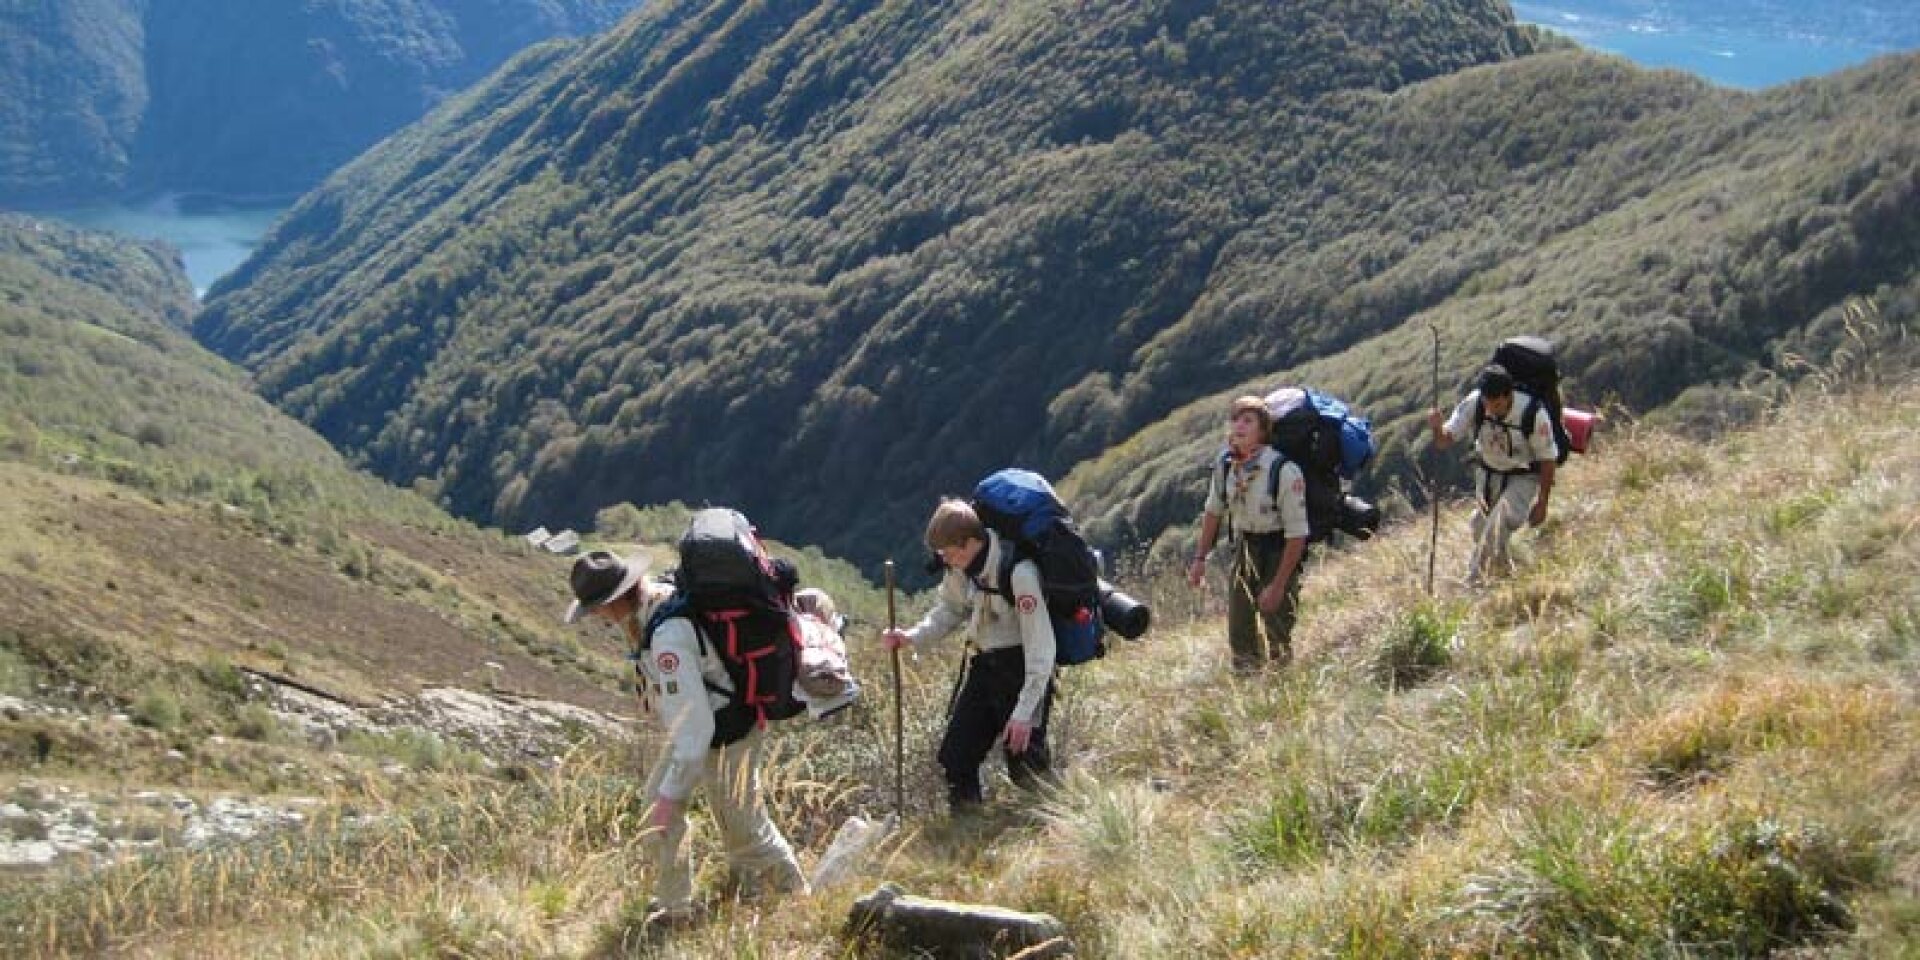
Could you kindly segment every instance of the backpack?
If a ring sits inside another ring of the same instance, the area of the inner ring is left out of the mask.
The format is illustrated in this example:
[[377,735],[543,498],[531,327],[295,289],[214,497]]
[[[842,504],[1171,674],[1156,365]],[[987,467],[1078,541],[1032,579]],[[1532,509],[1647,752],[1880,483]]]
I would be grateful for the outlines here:
[[659,606],[646,625],[641,650],[649,649],[656,628],[670,618],[684,617],[693,624],[704,655],[709,643],[715,648],[734,689],[727,694],[728,703],[715,711],[714,748],[738,741],[752,731],[803,712],[805,706],[793,695],[803,641],[799,625],[791,609],[792,571],[769,558],[746,517],[728,508],[697,510],[678,544],[681,564],[674,578],[675,594]]
[[[1531,401],[1521,414],[1521,433],[1531,438],[1541,407],[1545,407],[1550,419],[1552,434],[1558,450],[1556,464],[1564,464],[1574,451],[1573,442],[1564,424],[1564,409],[1554,345],[1546,339],[1533,336],[1519,336],[1504,341],[1494,352],[1492,362],[1504,368],[1511,376],[1517,389],[1527,393]],[[1484,402],[1475,410],[1475,436],[1485,420]]]
[[[1345,493],[1345,486],[1369,464],[1377,449],[1368,418],[1355,414],[1344,401],[1307,388],[1282,387],[1267,395],[1265,402],[1273,421],[1268,441],[1301,471],[1304,480],[1310,542],[1327,541],[1337,529],[1359,539],[1368,539],[1379,525],[1379,513],[1371,504]],[[1268,480],[1269,496],[1277,501],[1280,470],[1274,470]],[[1220,481],[1224,487],[1228,459],[1223,452],[1220,469]]]
[[1010,468],[993,473],[981,481],[973,492],[972,505],[978,518],[1007,544],[998,572],[998,591],[1012,605],[1011,571],[1019,559],[1033,560],[1037,568],[1056,643],[1056,663],[1072,666],[1106,655],[1100,599],[1100,558],[1074,526],[1068,510],[1047,481],[1035,472]]

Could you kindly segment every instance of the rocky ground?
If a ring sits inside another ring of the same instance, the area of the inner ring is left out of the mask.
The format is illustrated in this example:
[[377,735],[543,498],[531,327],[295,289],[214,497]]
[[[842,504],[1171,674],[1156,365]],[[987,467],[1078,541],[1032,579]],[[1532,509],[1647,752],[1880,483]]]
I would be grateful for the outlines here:
[[[180,790],[85,788],[49,779],[0,778],[0,874],[41,873],[67,867],[87,868],[173,847],[193,848],[251,839],[273,830],[302,824],[328,801],[318,796],[249,797],[223,793],[195,796]],[[355,736],[447,745],[464,751],[486,769],[551,765],[581,741],[623,736],[623,724],[617,717],[570,704],[446,687],[426,688],[416,696],[365,706],[346,703],[315,689],[261,675],[249,675],[250,695],[272,711],[284,738],[304,743],[321,763],[345,760],[339,751]],[[0,695],[0,714],[15,719],[29,715],[89,725],[132,726],[127,715],[89,716],[68,707]],[[380,775],[399,782],[418,772],[402,757],[380,762]],[[170,760],[191,762],[183,752],[168,750]],[[206,746],[217,749],[228,741],[212,736]]]

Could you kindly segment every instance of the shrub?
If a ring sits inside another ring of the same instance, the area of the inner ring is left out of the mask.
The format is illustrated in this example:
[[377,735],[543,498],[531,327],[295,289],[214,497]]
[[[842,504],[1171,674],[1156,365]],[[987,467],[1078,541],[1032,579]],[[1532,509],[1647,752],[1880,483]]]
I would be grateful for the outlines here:
[[270,742],[276,739],[279,729],[279,720],[272,710],[260,704],[247,704],[240,709],[236,718],[234,729],[235,735],[243,739],[259,742]]
[[184,711],[178,697],[171,691],[157,687],[148,687],[138,698],[133,706],[131,714],[134,720],[142,725],[161,731],[170,731],[180,726],[184,719]]
[[1424,603],[1414,607],[1396,620],[1374,656],[1372,673],[1377,680],[1391,689],[1402,689],[1424,682],[1448,667],[1452,661],[1452,647],[1462,619],[1459,612]]

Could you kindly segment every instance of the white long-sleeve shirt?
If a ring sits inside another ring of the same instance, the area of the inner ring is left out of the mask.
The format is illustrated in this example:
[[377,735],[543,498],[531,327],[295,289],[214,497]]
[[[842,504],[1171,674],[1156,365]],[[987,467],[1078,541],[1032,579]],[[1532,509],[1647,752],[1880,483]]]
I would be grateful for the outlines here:
[[733,685],[715,650],[701,643],[692,623],[682,616],[664,620],[655,631],[650,646],[638,659],[644,682],[643,693],[650,717],[668,735],[669,766],[659,788],[660,795],[675,800],[684,800],[699,786],[715,729],[714,712],[727,704]]
[[978,582],[964,572],[948,568],[936,593],[935,605],[907,634],[913,644],[931,643],[950,635],[964,623],[971,623],[974,642],[982,651],[1024,647],[1024,680],[1012,719],[1024,724],[1033,724],[1055,666],[1056,642],[1042,592],[1038,566],[1030,560],[1015,562],[1010,573],[1012,603],[1000,595],[998,579],[1005,546],[995,532],[988,530],[984,564]]

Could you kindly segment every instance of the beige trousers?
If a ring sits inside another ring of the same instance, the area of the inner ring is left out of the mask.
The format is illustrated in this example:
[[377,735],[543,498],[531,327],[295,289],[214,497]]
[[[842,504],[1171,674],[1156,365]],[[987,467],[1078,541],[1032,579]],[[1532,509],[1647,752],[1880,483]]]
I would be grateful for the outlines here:
[[[707,752],[703,779],[694,796],[704,795],[721,835],[730,869],[744,885],[757,880],[769,888],[785,892],[806,892],[807,884],[788,843],[769,816],[762,798],[761,770],[764,734],[757,730],[739,742]],[[693,864],[690,845],[686,841],[688,823],[684,806],[664,831],[652,832],[647,841],[657,872],[653,908],[683,911],[692,907]],[[664,752],[654,763],[646,788],[646,797],[655,798],[670,763],[670,753]]]
[[1501,475],[1476,468],[1478,508],[1470,521],[1474,545],[1469,565],[1469,582],[1477,583],[1490,575],[1506,575],[1512,571],[1512,563],[1509,548],[1513,534],[1526,525],[1539,491],[1539,477],[1531,474]]

